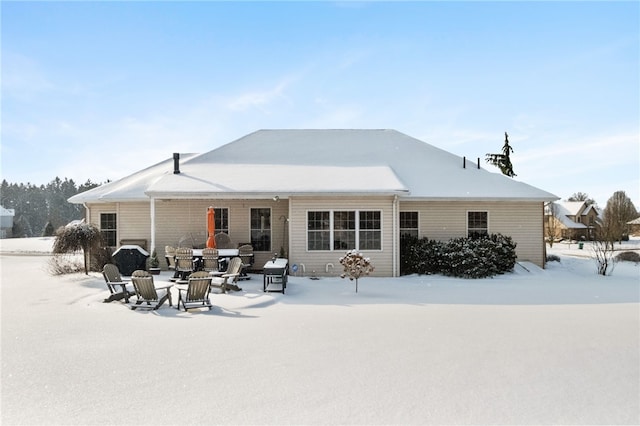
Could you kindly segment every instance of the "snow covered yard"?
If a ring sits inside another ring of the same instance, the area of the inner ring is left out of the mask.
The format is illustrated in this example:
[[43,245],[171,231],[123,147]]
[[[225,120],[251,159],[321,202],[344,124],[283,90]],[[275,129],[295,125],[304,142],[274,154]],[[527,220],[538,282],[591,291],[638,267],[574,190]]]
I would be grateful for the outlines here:
[[[619,263],[610,277],[597,276],[587,248],[557,244],[548,252],[562,257],[543,270],[525,262],[512,273],[490,279],[466,280],[435,276],[360,279],[358,294],[353,282],[336,278],[291,277],[286,294],[263,293],[261,275],[241,283],[243,292],[212,296],[214,311],[179,312],[166,305],[156,312],[132,311],[119,302],[101,303],[108,293],[100,274],[51,277],[46,272],[48,257],[37,254],[50,250],[52,239],[0,240],[2,316],[2,424],[523,424],[640,424],[640,267],[631,263]],[[638,239],[627,244],[638,249]]]

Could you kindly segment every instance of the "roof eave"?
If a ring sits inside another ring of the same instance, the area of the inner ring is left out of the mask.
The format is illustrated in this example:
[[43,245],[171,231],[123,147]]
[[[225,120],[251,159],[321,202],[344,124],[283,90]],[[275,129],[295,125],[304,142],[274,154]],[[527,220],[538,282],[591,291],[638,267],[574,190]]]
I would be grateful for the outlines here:
[[409,194],[408,190],[401,189],[399,190],[382,190],[360,191],[329,191],[325,192],[315,191],[284,191],[250,192],[191,192],[187,193],[181,192],[172,192],[150,191],[145,192],[150,198],[159,199],[200,199],[204,198],[221,199],[272,199],[277,196],[280,199],[287,199],[292,197],[301,196],[343,197],[346,196],[370,196],[374,195],[381,196],[400,196]]

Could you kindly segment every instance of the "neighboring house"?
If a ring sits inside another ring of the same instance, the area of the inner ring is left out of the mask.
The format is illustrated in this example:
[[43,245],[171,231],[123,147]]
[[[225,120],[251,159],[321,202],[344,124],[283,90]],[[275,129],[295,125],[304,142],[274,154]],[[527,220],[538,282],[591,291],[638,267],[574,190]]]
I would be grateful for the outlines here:
[[640,217],[637,218],[626,223],[629,225],[629,235],[638,236],[640,236]]
[[479,167],[479,162],[469,161],[394,130],[260,130],[204,154],[182,154],[123,178],[71,197],[68,201],[86,205],[87,221],[99,226],[110,245],[116,246],[129,239],[147,240],[162,258],[165,245],[204,244],[207,206],[215,206],[216,231],[229,233],[234,245],[250,243],[254,246],[255,266],[260,267],[276,253],[284,252],[300,273],[323,275],[340,273],[338,259],[349,249],[356,248],[371,258],[377,276],[399,276],[399,243],[401,232],[441,240],[477,233],[500,233],[511,236],[517,244],[517,257],[544,267],[545,255],[543,217],[544,203],[559,199],[553,194]]
[[7,209],[1,206],[0,207],[0,238],[11,238],[12,236],[13,221],[15,214],[15,209]]
[[594,239],[594,230],[599,217],[600,217],[600,212],[596,206],[585,201],[558,201],[545,206],[545,236],[553,235],[555,239],[590,240]]

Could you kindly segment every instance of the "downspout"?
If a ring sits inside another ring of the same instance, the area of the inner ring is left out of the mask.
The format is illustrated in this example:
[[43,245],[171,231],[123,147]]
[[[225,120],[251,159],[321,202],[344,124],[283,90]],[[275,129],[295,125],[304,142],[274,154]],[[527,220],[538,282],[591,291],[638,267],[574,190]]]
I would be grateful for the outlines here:
[[151,252],[152,254],[155,249],[156,240],[155,229],[155,198],[152,197],[150,200],[150,223],[151,229],[150,254]]
[[90,224],[91,222],[91,217],[90,210],[88,207],[86,202],[83,202],[83,206],[85,209],[85,220],[87,224]]
[[397,270],[398,258],[398,250],[397,246],[398,238],[397,222],[398,208],[398,196],[394,195],[393,203],[392,216],[393,216],[392,223],[392,228],[393,233],[392,240],[393,264],[392,265],[393,277],[398,277],[399,275]]

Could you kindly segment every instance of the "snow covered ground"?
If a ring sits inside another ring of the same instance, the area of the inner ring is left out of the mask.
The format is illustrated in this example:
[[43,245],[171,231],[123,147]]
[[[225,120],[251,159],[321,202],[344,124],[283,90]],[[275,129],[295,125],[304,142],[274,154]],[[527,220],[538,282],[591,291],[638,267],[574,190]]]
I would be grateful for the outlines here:
[[[360,279],[358,294],[353,282],[336,278],[291,277],[286,294],[263,293],[261,275],[242,283],[243,291],[224,295],[213,294],[214,311],[179,312],[166,306],[155,312],[131,311],[123,303],[101,303],[108,293],[100,274],[49,277],[46,270],[52,239],[0,240],[2,356],[1,424],[27,424],[640,424],[640,267],[626,262],[617,264],[611,277],[597,276],[588,244],[582,251],[575,245],[557,244],[548,252],[562,257],[543,270],[525,262],[512,273],[491,279],[467,280],[435,276]],[[623,246],[639,251],[640,240],[632,240]],[[158,280],[168,280],[165,272]]]

